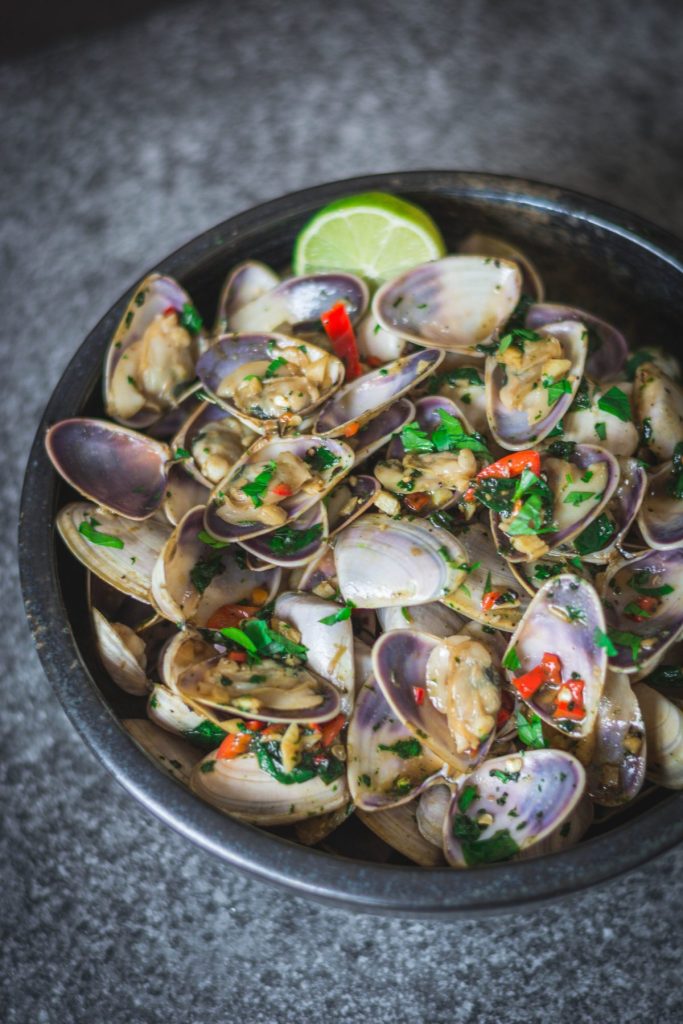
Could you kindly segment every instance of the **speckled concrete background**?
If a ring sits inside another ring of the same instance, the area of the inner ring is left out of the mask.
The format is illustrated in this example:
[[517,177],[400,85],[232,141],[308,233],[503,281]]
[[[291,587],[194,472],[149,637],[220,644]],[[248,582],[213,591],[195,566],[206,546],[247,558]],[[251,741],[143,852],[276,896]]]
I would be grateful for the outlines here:
[[472,168],[531,176],[600,195],[683,233],[683,195],[680,190],[683,35],[679,4],[464,2],[267,3],[174,6],[104,35],[61,44],[0,67],[2,118],[0,173],[3,392],[2,475],[2,771],[0,1017],[7,1023],[240,1021],[267,1024],[328,1020],[336,1024],[452,1024],[458,1022],[680,1021],[683,849],[603,889],[523,917],[454,924],[388,921],[334,912],[273,891],[226,869],[150,819],[114,784],[80,742],[46,687],[23,620],[12,551],[19,489],[27,448],[46,398],[87,330],[146,267],[198,232],[247,206],[295,188],[366,171],[426,167]]

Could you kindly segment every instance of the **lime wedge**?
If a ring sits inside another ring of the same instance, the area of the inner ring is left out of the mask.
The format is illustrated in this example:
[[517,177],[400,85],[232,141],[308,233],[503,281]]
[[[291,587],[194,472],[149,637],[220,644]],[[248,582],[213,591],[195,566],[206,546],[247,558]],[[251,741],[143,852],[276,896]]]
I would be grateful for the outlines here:
[[295,242],[292,266],[296,275],[335,270],[354,273],[366,279],[371,286],[376,286],[419,264],[442,257],[446,251],[443,239],[435,223],[425,211],[413,204],[387,193],[369,192],[334,201],[316,213],[301,230]]

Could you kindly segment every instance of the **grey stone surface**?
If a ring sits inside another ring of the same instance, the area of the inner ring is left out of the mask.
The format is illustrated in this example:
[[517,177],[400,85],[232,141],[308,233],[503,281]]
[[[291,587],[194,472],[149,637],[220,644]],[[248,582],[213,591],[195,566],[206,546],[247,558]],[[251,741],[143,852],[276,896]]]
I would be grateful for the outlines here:
[[420,2],[222,4],[206,2],[164,10],[111,33],[58,46],[0,67],[0,134],[2,417],[2,709],[0,713],[2,828],[0,1018],[8,1022],[191,1022],[234,1019],[255,1024],[309,1021],[448,1024],[453,1022],[680,1021],[683,1017],[680,976],[683,849],[598,891],[523,916],[447,925],[383,920],[331,911],[252,882],[204,855],[144,814],[115,784],[80,742],[48,690],[24,624],[12,553],[21,476],[32,432],[53,385],[89,327],[148,266],[194,234],[251,204],[295,188],[367,171],[425,167],[473,168],[526,175],[597,194],[683,232],[683,197],[680,191],[683,35],[678,4]]

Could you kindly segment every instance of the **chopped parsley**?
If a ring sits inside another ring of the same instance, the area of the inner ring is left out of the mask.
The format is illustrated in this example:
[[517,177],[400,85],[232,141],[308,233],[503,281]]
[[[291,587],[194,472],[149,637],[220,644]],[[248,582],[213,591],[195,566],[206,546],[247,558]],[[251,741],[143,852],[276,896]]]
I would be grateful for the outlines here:
[[594,426],[595,432],[599,440],[604,441],[606,440],[606,424],[603,422],[597,422]]
[[458,809],[464,814],[478,795],[478,791],[475,785],[470,784],[464,787],[464,788],[458,799]]
[[220,553],[216,553],[208,558],[199,560],[193,567],[190,572],[190,578],[193,585],[199,594],[203,594],[215,576],[220,575],[225,569]]
[[97,528],[101,523],[93,517],[90,517],[88,521],[84,521],[79,525],[78,532],[84,536],[90,542],[101,546],[110,547],[116,549],[123,549],[125,545],[123,540],[113,535],[98,531]]
[[316,472],[321,472],[334,466],[340,461],[340,457],[334,454],[331,450],[324,446],[319,446],[309,451],[304,457],[304,461]]
[[672,457],[672,464],[671,477],[668,482],[667,489],[670,496],[678,500],[683,499],[683,442],[679,442],[675,445]]
[[379,744],[377,750],[391,752],[403,759],[410,759],[422,755],[422,745],[416,738],[400,739],[391,745]]
[[440,390],[443,386],[447,385],[451,387],[455,387],[464,385],[470,387],[484,387],[484,381],[478,371],[473,367],[460,367],[441,374],[436,374],[429,380],[427,389],[430,394],[434,394]]
[[498,347],[498,355],[501,355],[513,344],[523,352],[525,347],[524,342],[536,342],[542,340],[542,336],[535,331],[517,327],[512,327],[512,329],[501,338]]
[[613,386],[599,398],[597,404],[599,409],[616,417],[623,422],[628,422],[632,421],[631,406],[629,398],[619,387]]
[[548,454],[556,458],[570,461],[574,456],[576,448],[576,443],[569,441],[553,441],[548,447]]
[[506,653],[503,659],[502,664],[504,668],[510,671],[518,671],[521,667],[521,662],[517,653],[517,649],[513,645]]
[[[224,627],[219,631],[223,637],[242,647],[250,654],[257,654],[257,647],[247,634],[241,629],[237,627]],[[251,677],[250,682],[257,678]]]
[[548,406],[552,406],[564,394],[571,394],[572,388],[571,384],[567,379],[554,380],[552,377],[544,376],[542,382],[543,386],[547,391]]
[[615,524],[606,513],[602,513],[592,522],[574,539],[573,544],[579,555],[584,556],[604,548],[617,530]]
[[645,350],[640,350],[632,355],[627,361],[626,366],[626,373],[629,380],[633,381],[637,370],[642,364],[653,361],[651,353]]
[[353,601],[347,600],[342,607],[332,614],[324,617],[319,620],[319,623],[330,626],[349,619],[353,610],[356,606]]
[[173,461],[185,460],[191,458],[192,456],[191,452],[186,449],[182,447],[176,447],[175,451],[173,455]]
[[264,379],[268,379],[275,376],[280,368],[287,365],[287,360],[283,357],[279,356],[272,360],[268,365],[264,373]]
[[296,552],[315,542],[322,536],[323,526],[319,523],[303,530],[290,526],[283,526],[267,537],[266,543],[272,552],[276,554],[287,554]]
[[597,492],[587,491],[573,491],[566,495],[563,502],[564,504],[568,504],[573,506],[577,506],[594,497]]
[[215,538],[203,529],[197,533],[197,539],[208,546],[215,549],[223,549],[229,546],[230,542],[221,541]]
[[545,749],[548,745],[543,733],[541,717],[537,714],[533,713],[527,718],[521,710],[517,709],[515,712],[515,719],[517,727],[518,738],[523,745],[530,749]]
[[254,507],[260,507],[263,503],[262,499],[268,488],[277,469],[276,462],[271,460],[265,464],[262,471],[251,481],[246,484],[241,488],[244,493],[251,498]]
[[477,454],[490,458],[485,439],[479,433],[467,434],[459,420],[444,409],[438,409],[437,413],[441,422],[430,437],[416,422],[406,425],[401,432],[400,437],[406,451],[415,451],[424,453],[461,450],[468,449]]
[[199,333],[203,326],[203,321],[199,313],[192,303],[183,303],[182,310],[180,314],[179,321],[182,326],[193,334]]

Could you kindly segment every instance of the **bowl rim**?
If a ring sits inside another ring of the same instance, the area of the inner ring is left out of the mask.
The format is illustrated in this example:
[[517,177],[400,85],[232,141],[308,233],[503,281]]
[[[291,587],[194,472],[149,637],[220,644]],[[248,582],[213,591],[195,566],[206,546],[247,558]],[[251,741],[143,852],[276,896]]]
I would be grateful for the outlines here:
[[[44,434],[49,425],[74,413],[74,396],[89,395],[101,374],[100,360],[89,351],[103,335],[112,333],[139,278],[88,333],[64,371],[49,400],[34,437],[24,477],[19,518],[19,566],[27,618],[45,674],[72,725],[106,769],[148,811],[184,837],[235,868],[293,893],[355,911],[410,917],[458,917],[510,912],[559,898],[608,880],[642,865],[683,841],[683,793],[676,793],[616,829],[563,852],[536,859],[459,872],[453,869],[379,865],[308,848],[221,814],[164,773],[129,737],[98,689],[85,664],[69,621],[59,583],[53,513],[57,479],[44,450]],[[477,198],[543,210],[597,226],[630,241],[683,274],[683,242],[650,222],[598,199],[539,182],[502,175],[443,170],[420,170],[367,175],[335,181],[293,192],[238,213],[187,242],[150,270],[182,278],[198,269],[216,248],[283,215],[306,214],[343,194],[375,190],[406,194],[422,191],[453,198]]]

